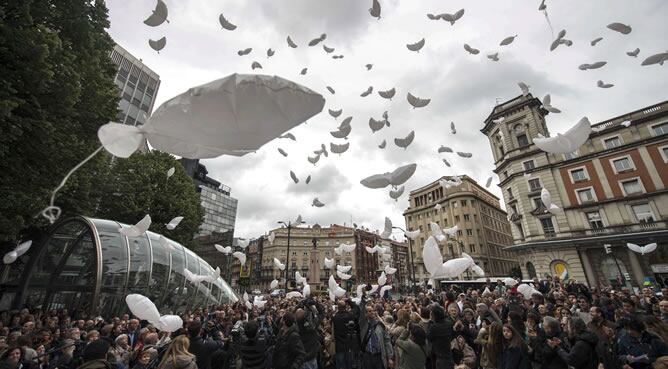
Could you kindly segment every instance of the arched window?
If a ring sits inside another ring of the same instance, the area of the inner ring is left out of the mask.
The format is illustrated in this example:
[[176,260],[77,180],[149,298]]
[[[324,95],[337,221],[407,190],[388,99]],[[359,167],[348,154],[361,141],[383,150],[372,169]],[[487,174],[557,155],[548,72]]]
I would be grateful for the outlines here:
[[526,265],[527,272],[529,276],[530,279],[536,278],[537,277],[535,268],[532,262],[527,262]]

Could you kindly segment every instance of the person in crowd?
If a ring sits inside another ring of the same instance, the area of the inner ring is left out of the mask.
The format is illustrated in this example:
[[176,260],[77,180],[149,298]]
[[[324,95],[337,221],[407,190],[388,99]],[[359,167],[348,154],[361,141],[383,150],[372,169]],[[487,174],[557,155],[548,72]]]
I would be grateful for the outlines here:
[[305,306],[296,310],[295,316],[297,321],[298,331],[306,353],[304,360],[303,369],[317,369],[318,365],[317,360],[322,346],[319,337],[318,327],[320,326],[322,317],[324,310],[321,305],[314,300],[306,300]]
[[256,320],[249,320],[243,325],[245,337],[241,342],[235,342],[235,346],[239,354],[242,369],[262,369],[266,368],[267,353],[268,347],[265,341],[258,339],[258,324]]
[[444,309],[439,305],[431,305],[431,323],[428,329],[427,338],[430,341],[431,349],[430,355],[432,364],[435,369],[454,369],[454,363],[451,350],[451,344],[453,333],[452,323],[446,318]]
[[178,335],[171,343],[167,349],[158,367],[161,369],[198,369],[195,355],[188,351],[190,345],[190,341],[186,335]]
[[224,350],[224,342],[216,341],[209,339],[205,340],[202,336],[202,324],[198,321],[194,320],[189,323],[188,329],[189,339],[189,344],[188,351],[195,355],[198,369],[211,369],[211,357],[219,350]]
[[555,348],[560,358],[570,366],[576,369],[597,369],[599,361],[596,348],[598,341],[598,337],[586,328],[586,323],[578,317],[571,318],[567,327],[568,336],[572,344],[570,350],[566,351],[563,347],[560,347],[561,339],[556,337],[548,340],[547,342],[550,347]]
[[668,324],[668,296],[664,295],[662,300],[659,302],[660,314],[660,319],[666,324]]
[[502,333],[503,337],[502,344],[501,359],[499,369],[530,369],[531,365],[527,346],[524,341],[521,335],[513,325],[509,324],[505,324],[502,329]]
[[423,328],[417,324],[410,324],[408,329],[404,330],[401,336],[397,338],[396,345],[398,352],[399,350],[397,369],[424,369],[427,357],[426,334]]
[[[530,338],[530,346],[533,351],[533,361],[542,365],[542,369],[567,369],[568,365],[557,353],[558,348],[569,350],[570,345],[564,333],[561,329],[561,325],[557,319],[549,316],[545,316],[542,322],[542,328],[537,332],[536,336]],[[548,344],[548,341],[556,338],[560,340],[559,344],[553,347]]]
[[31,369],[31,364],[24,357],[24,352],[21,346],[15,346],[7,349],[0,358],[0,369]]
[[363,368],[376,369],[388,369],[394,366],[393,358],[394,354],[392,344],[388,330],[383,323],[379,320],[378,315],[373,306],[368,305],[366,308],[366,324],[362,324],[366,329],[362,331],[363,335],[361,345],[362,350],[361,365]]
[[83,356],[82,356],[84,363],[76,369],[114,369],[111,363],[107,359],[107,355],[110,349],[110,343],[106,340],[96,340],[86,345],[83,351]]
[[655,362],[659,357],[668,355],[668,348],[665,341],[647,330],[645,324],[636,316],[630,316],[621,322],[625,332],[619,338],[616,347],[616,355],[619,361],[624,363],[624,369],[646,369],[651,368],[651,364]]
[[305,360],[306,354],[295,319],[295,314],[288,310],[282,317],[282,325],[277,336],[276,342],[273,355],[272,364],[275,369],[297,369],[301,368]]
[[338,300],[336,312],[332,318],[332,328],[334,337],[335,355],[335,361],[336,369],[352,369],[357,363],[360,351],[359,344],[360,339],[359,334],[359,309],[354,302],[343,300]]

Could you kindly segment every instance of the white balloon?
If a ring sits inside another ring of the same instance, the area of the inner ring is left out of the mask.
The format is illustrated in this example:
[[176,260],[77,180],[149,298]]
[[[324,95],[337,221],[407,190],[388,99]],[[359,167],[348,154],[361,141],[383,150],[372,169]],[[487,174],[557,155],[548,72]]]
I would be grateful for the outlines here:
[[386,286],[382,286],[379,293],[380,296],[383,297],[387,291],[391,290],[393,288],[392,285],[384,285]]
[[533,140],[537,147],[546,152],[555,154],[560,153],[571,153],[575,151],[586,142],[591,132],[591,125],[587,117],[583,117],[578,123],[563,134],[559,134],[555,137],[545,138],[536,137]]
[[218,244],[215,244],[214,247],[220,252],[226,255],[228,255],[232,252],[232,248],[229,246],[224,247]]
[[156,328],[161,331],[166,332],[172,333],[177,331],[183,327],[183,320],[177,315],[164,315],[159,318],[158,322],[155,323]]
[[274,266],[278,269],[282,271],[285,270],[286,265],[282,263],[276,258],[273,259]]
[[140,294],[130,294],[126,296],[125,301],[133,315],[137,317],[141,320],[146,320],[152,323],[159,322],[160,316],[158,309],[152,301],[146,297]]
[[250,243],[250,239],[245,239],[239,238],[237,242],[237,244],[240,248],[245,249]]
[[276,289],[279,283],[279,281],[275,279],[273,279],[270,284],[270,289],[274,290],[275,289]]
[[309,284],[304,284],[303,291],[302,289],[302,294],[305,298],[306,297],[310,296],[311,291],[310,286]]
[[345,273],[349,272],[352,268],[352,266],[351,265],[345,266],[341,265],[337,265],[337,271],[339,271]]
[[398,269],[389,266],[389,264],[385,266],[384,271],[387,275],[391,275],[395,273],[397,270]]
[[169,230],[174,230],[183,219],[185,217],[181,216],[179,216],[174,218],[167,224],[166,223],[166,228]]
[[405,232],[405,236],[410,239],[412,240],[416,240],[419,236],[421,232],[420,232],[419,228],[418,230],[410,231]]
[[380,276],[379,276],[377,281],[379,286],[382,286],[386,284],[387,278],[385,272],[383,271]]
[[343,280],[347,280],[351,278],[353,276],[349,274],[347,274],[337,270],[337,276]]
[[245,265],[246,259],[246,254],[238,251],[233,253],[232,252],[232,256],[238,259],[241,265],[241,266]]
[[325,257],[324,262],[324,264],[327,269],[331,269],[334,265],[335,262],[334,259],[330,259]]
[[98,128],[98,138],[105,149],[114,156],[122,158],[127,158],[135,152],[141,146],[144,141],[144,133],[139,127],[112,122],[110,122]]
[[644,255],[652,252],[656,250],[657,246],[657,243],[651,243],[644,246],[640,246],[632,243],[627,243],[627,247],[631,250],[642,255]]
[[119,231],[122,235],[129,237],[138,237],[146,232],[150,226],[151,222],[151,217],[147,214],[144,218],[134,225],[127,228],[123,227],[120,228]]

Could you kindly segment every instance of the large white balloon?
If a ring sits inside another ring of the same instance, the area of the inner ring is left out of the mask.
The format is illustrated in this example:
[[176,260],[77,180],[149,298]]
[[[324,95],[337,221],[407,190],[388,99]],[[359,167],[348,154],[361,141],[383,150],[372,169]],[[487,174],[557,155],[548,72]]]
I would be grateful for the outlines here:
[[121,227],[118,231],[123,235],[129,237],[138,237],[143,234],[147,231],[151,223],[151,217],[147,214],[144,218],[134,225],[127,227]]
[[141,320],[146,320],[153,323],[160,321],[160,315],[158,310],[154,303],[148,298],[140,294],[130,294],[126,296],[126,303],[132,314],[139,318]]
[[159,318],[158,322],[155,323],[156,328],[161,331],[170,333],[178,331],[179,329],[183,327],[183,322],[182,318],[177,315],[164,315]]
[[533,141],[537,147],[546,152],[556,154],[562,154],[571,153],[575,151],[586,142],[591,132],[591,125],[587,117],[583,117],[578,123],[563,134],[558,133],[556,137],[543,138],[539,137],[534,138]]

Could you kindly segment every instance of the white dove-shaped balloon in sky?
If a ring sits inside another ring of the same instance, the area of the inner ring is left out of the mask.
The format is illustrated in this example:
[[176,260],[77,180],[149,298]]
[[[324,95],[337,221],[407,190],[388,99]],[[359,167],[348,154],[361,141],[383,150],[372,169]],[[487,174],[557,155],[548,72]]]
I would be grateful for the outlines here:
[[383,271],[380,276],[379,276],[377,281],[379,286],[383,286],[387,282],[387,278],[385,272]]
[[331,269],[334,265],[335,264],[335,260],[334,259],[330,259],[325,257],[324,262],[324,264],[327,269]]
[[6,253],[3,258],[3,262],[6,264],[10,264],[17,260],[21,256],[27,252],[30,248],[32,244],[32,239],[19,244],[16,248]]
[[232,256],[238,259],[241,265],[241,266],[245,265],[246,259],[246,254],[238,251],[233,253],[232,252]]
[[652,252],[656,250],[657,246],[657,243],[651,243],[644,246],[640,246],[632,243],[627,243],[627,247],[631,250],[642,255],[644,255]]
[[384,267],[384,271],[387,275],[391,275],[395,273],[397,270],[398,269],[391,267],[389,264]]
[[562,211],[559,207],[552,202],[551,195],[547,188],[542,188],[541,193],[541,200],[543,204],[551,214],[556,214]]
[[278,269],[282,271],[284,271],[286,266],[282,263],[281,262],[279,259],[275,258],[273,260],[274,266]]
[[404,233],[406,237],[412,240],[416,240],[419,236],[421,232],[420,232],[419,228],[418,230],[411,231],[407,231]]
[[587,117],[583,117],[578,123],[563,134],[558,133],[556,137],[537,137],[533,139],[533,143],[540,149],[546,152],[556,154],[562,154],[571,153],[575,151],[586,142],[591,132],[591,125]]
[[227,246],[223,247],[222,245],[216,244],[213,246],[217,249],[216,250],[226,255],[228,255],[232,252],[232,248],[231,246]]
[[123,235],[127,237],[138,237],[143,234],[147,231],[151,224],[151,217],[147,214],[144,218],[134,225],[126,228],[122,226],[118,231]]
[[249,245],[250,241],[250,239],[239,238],[237,242],[238,242],[238,246],[244,249]]

